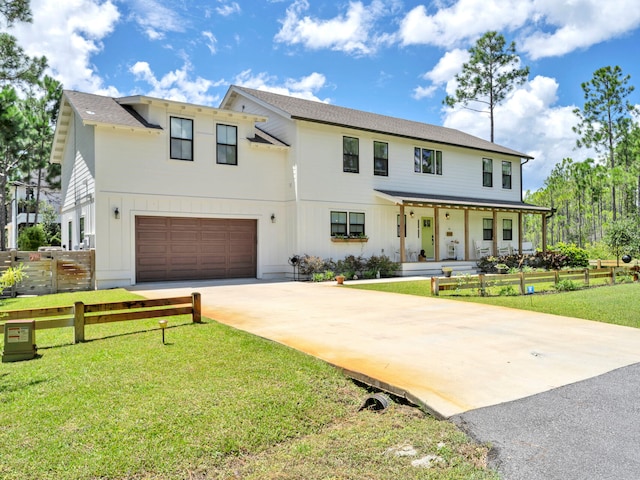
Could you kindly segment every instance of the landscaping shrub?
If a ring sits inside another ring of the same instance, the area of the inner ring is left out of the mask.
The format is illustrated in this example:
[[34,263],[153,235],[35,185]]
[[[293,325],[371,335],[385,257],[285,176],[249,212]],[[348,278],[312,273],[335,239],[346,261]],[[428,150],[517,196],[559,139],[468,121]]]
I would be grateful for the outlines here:
[[18,249],[25,251],[37,251],[39,247],[45,245],[46,241],[45,233],[41,225],[37,225],[25,228],[20,232],[18,240]]
[[566,256],[566,267],[587,268],[589,265],[589,256],[587,250],[579,247],[574,244],[568,244],[561,242],[559,242],[549,249],[557,254]]
[[300,274],[307,275],[313,281],[329,281],[334,279],[337,274],[343,274],[347,279],[360,278],[376,278],[379,271],[381,277],[392,277],[398,268],[398,264],[392,261],[386,256],[373,256],[367,259],[362,256],[358,256],[350,255],[341,260],[323,259],[316,256],[304,255],[300,257],[299,268]]
[[572,280],[568,279],[564,279],[562,280],[561,280],[555,284],[555,289],[558,291],[572,291],[577,290],[580,288],[578,284]]

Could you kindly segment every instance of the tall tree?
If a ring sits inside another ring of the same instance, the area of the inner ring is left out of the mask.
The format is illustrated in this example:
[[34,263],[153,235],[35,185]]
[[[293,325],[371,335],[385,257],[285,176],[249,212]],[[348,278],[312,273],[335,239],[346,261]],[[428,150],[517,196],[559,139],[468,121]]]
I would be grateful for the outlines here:
[[[616,169],[616,147],[628,134],[632,126],[631,117],[635,107],[626,99],[635,88],[627,85],[630,79],[629,75],[623,76],[621,68],[617,66],[613,67],[607,66],[596,70],[591,81],[581,83],[584,94],[585,103],[582,109],[575,108],[574,113],[579,117],[579,124],[572,128],[580,137],[576,142],[578,147],[594,148],[597,152],[605,155],[610,169]],[[612,211],[614,222],[617,216],[616,187],[612,182],[611,189]]]
[[[515,41],[506,46],[505,38],[496,31],[488,31],[469,50],[470,60],[463,65],[461,73],[456,75],[457,87],[454,95],[445,97],[443,103],[451,107],[460,104],[471,110],[485,112],[487,107],[490,120],[490,140],[494,143],[494,110],[516,86],[525,82],[529,74],[529,67],[520,68],[520,60],[516,52]],[[486,105],[485,109],[469,108],[470,101]]]

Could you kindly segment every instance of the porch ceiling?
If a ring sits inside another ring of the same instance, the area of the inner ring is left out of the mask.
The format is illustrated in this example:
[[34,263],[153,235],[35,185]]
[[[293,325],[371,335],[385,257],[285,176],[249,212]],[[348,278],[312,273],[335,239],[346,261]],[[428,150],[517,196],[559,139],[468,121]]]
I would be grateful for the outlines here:
[[374,189],[374,193],[379,197],[398,205],[421,207],[434,207],[456,209],[483,210],[496,210],[512,212],[531,213],[546,213],[551,212],[551,208],[532,205],[522,202],[480,199],[476,198],[429,194],[422,193],[381,190]]

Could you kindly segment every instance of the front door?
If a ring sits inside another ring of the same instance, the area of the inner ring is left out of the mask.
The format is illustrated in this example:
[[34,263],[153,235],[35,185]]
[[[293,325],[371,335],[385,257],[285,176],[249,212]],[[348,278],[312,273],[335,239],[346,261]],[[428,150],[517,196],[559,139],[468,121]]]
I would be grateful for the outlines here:
[[433,218],[431,217],[421,217],[421,237],[422,241],[421,245],[425,252],[425,256],[429,259],[435,259],[434,251]]

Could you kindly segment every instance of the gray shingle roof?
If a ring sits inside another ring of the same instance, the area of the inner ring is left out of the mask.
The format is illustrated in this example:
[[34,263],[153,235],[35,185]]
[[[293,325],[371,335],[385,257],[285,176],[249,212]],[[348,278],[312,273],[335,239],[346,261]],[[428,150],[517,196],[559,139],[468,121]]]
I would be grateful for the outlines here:
[[68,90],[65,90],[64,93],[69,102],[85,124],[105,124],[135,128],[160,128],[159,126],[150,124],[147,122],[131,108],[119,104],[114,98]]
[[237,90],[273,106],[287,113],[291,118],[352,128],[368,131],[443,144],[470,148],[522,158],[534,158],[529,155],[479,138],[454,129],[432,125],[333,105],[320,102],[307,100],[239,86],[231,87]]

